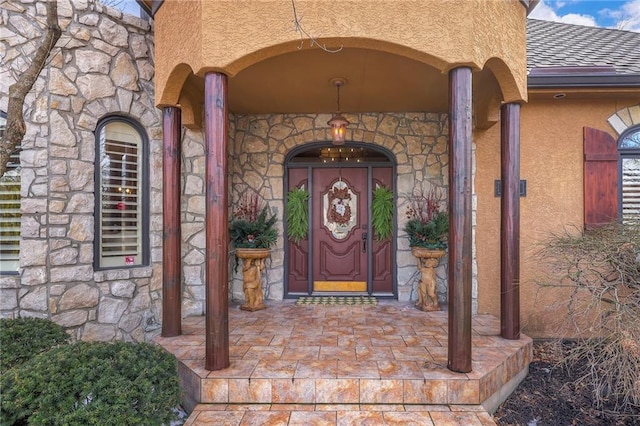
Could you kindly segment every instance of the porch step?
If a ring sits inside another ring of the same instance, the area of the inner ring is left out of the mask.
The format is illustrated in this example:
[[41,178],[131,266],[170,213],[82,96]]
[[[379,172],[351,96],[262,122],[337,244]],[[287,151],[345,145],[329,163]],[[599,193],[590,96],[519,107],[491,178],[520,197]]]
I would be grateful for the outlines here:
[[231,426],[250,425],[329,425],[359,426],[365,424],[440,426],[462,425],[467,426],[492,426],[497,425],[492,417],[480,406],[366,405],[335,404],[325,405],[320,404],[298,405],[276,404],[239,405],[227,404],[198,404],[185,423],[185,426],[206,425],[227,425]]
[[[514,380],[520,381],[526,375],[527,367],[522,370],[521,364],[528,358],[526,345],[505,359],[496,360],[494,364],[484,371],[480,369],[467,374],[452,373],[442,366],[420,369],[420,363],[412,361],[375,361],[356,363],[358,369],[371,372],[368,378],[340,377],[323,377],[323,369],[328,365],[344,364],[347,369],[353,368],[354,363],[337,361],[314,362],[273,360],[251,361],[234,360],[228,369],[217,372],[208,372],[206,377],[201,376],[195,371],[203,367],[195,367],[190,361],[179,361],[179,374],[185,394],[189,396],[191,407],[198,403],[231,404],[422,404],[449,405],[473,405],[486,404],[495,394],[504,393],[503,387]],[[386,378],[380,377],[379,372],[388,374]],[[288,378],[282,367],[290,371]]]
[[[200,378],[191,370],[182,366],[180,370],[180,376],[188,393],[194,396],[194,401],[202,403],[225,403],[238,404],[249,403],[272,404],[449,404],[478,405],[495,393],[502,384],[494,376],[505,373],[497,365],[495,371],[476,379],[469,379],[465,375],[464,379],[444,378],[446,371],[438,374],[441,378],[416,377],[412,378],[330,378],[326,377],[310,378],[267,378],[259,374],[246,378],[212,377]],[[378,368],[374,363],[370,367],[366,364],[372,371]],[[232,362],[230,369],[234,369],[236,363]],[[294,362],[291,369],[296,369]]]

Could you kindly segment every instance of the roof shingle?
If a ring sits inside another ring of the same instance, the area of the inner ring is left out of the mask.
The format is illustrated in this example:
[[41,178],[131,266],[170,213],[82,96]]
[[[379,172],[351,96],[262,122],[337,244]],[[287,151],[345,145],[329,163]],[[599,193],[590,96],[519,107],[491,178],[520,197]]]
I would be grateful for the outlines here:
[[614,67],[617,74],[640,74],[640,33],[621,30],[607,29],[532,19],[527,19],[527,52],[528,70],[538,67],[581,66],[595,66],[610,65]]

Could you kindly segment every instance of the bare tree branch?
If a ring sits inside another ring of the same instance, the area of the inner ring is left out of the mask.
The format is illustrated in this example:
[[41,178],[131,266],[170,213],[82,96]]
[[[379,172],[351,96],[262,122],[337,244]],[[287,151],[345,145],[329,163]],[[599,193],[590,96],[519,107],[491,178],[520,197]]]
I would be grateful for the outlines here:
[[4,176],[11,153],[21,144],[26,132],[26,127],[23,114],[25,99],[41,72],[51,51],[62,34],[58,23],[57,8],[57,0],[50,0],[45,3],[47,14],[47,22],[42,41],[35,53],[32,61],[28,68],[10,87],[5,131],[0,142],[0,176]]
[[294,31],[300,33],[300,44],[298,49],[302,49],[304,42],[304,37],[308,38],[310,43],[310,47],[316,45],[321,49],[329,53],[337,53],[343,49],[342,45],[336,49],[331,49],[326,47],[326,44],[321,44],[303,28],[301,22],[302,18],[298,18],[298,17],[294,0],[291,0],[292,4],[293,13],[294,19]]
[[546,265],[549,275],[546,280],[549,284],[573,289],[567,305],[569,318],[575,326],[580,338],[568,352],[565,361],[575,369],[577,377],[575,384],[588,385],[593,391],[594,406],[601,408],[606,403],[615,405],[614,412],[625,413],[631,407],[640,406],[640,223],[629,222],[615,223],[580,233],[572,232],[551,237],[537,255]]

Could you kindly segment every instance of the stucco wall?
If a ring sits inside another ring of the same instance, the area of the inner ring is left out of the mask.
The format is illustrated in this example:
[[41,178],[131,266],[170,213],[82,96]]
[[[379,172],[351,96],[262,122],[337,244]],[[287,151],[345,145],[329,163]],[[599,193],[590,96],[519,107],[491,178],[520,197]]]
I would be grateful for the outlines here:
[[[505,101],[524,100],[526,95],[525,8],[521,2],[476,0],[454,1],[413,1],[391,2],[360,0],[340,3],[338,8],[332,0],[316,1],[301,0],[296,2],[298,17],[303,19],[304,29],[312,29],[312,35],[328,46],[360,47],[395,53],[430,65],[443,72],[457,66],[470,66],[480,69],[492,58],[505,66],[497,66],[494,71],[502,88]],[[232,76],[248,66],[283,53],[294,51],[300,47],[300,33],[294,30],[292,8],[289,2],[276,1],[206,2],[188,2],[177,0],[166,0],[155,17],[158,37],[156,43],[158,55],[156,86],[158,104],[177,104],[181,82],[170,75],[180,64],[187,64],[196,75],[203,76],[206,71],[220,71]]]
[[[157,320],[161,317],[162,203],[162,138],[159,111],[153,106],[153,36],[148,22],[96,4],[92,1],[66,1],[58,1],[59,21],[63,34],[25,103],[26,135],[22,143],[21,162],[21,209],[22,215],[19,275],[0,276],[0,317],[32,316],[49,318],[69,329],[78,340],[144,340],[157,332]],[[145,128],[150,144],[150,224],[151,266],[94,271],[95,130],[99,120],[110,114],[126,115],[138,121]],[[45,9],[42,2],[6,1],[0,8],[0,28],[2,28],[0,77],[0,108],[6,112],[8,87],[27,66],[40,37],[45,20]]]
[[[331,116],[322,114],[290,115],[269,115],[239,115],[230,117],[229,168],[230,214],[244,192],[250,190],[258,192],[278,218],[277,226],[280,236],[269,261],[263,282],[266,299],[277,300],[283,299],[284,253],[283,225],[284,193],[284,163],[287,153],[293,148],[310,142],[331,140],[327,123]],[[347,141],[364,142],[384,147],[391,151],[397,164],[397,189],[398,200],[396,214],[398,225],[396,262],[398,281],[398,298],[405,301],[417,299],[416,288],[418,277],[415,258],[411,254],[403,228],[406,220],[407,197],[420,188],[427,190],[432,185],[446,193],[448,182],[448,122],[445,114],[413,113],[368,114],[345,115],[350,122],[346,137]],[[183,145],[183,231],[184,315],[203,314],[204,298],[204,197],[203,193],[204,159],[202,131],[185,131]],[[233,273],[233,253],[230,257],[231,296],[233,300],[244,300],[241,272]],[[446,301],[446,257],[438,268],[438,297],[441,302]]]
[[[565,229],[583,229],[583,127],[588,126],[606,131],[617,138],[616,133],[606,120],[613,114],[635,103],[626,99],[594,99],[572,100],[568,98],[556,100],[535,100],[523,106],[521,112],[521,179],[527,180],[527,196],[521,198],[521,217],[520,238],[521,256],[520,283],[521,317],[523,332],[534,337],[568,336],[574,331],[567,325],[566,308],[569,292],[565,289],[538,286],[544,270],[536,255],[541,243],[553,233],[559,233]],[[488,130],[476,133],[477,153],[476,189],[478,200],[476,241],[479,289],[479,312],[500,315],[500,198],[494,196],[493,181],[500,178],[500,129],[497,125]]]

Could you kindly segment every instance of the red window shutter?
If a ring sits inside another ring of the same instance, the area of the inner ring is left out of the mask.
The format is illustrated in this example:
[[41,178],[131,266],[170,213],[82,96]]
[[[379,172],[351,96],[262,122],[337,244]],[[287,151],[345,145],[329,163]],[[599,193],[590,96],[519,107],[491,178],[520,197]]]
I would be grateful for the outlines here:
[[606,132],[592,128],[584,127],[584,218],[585,228],[590,228],[608,223],[616,219],[618,215],[618,156],[616,140]]

